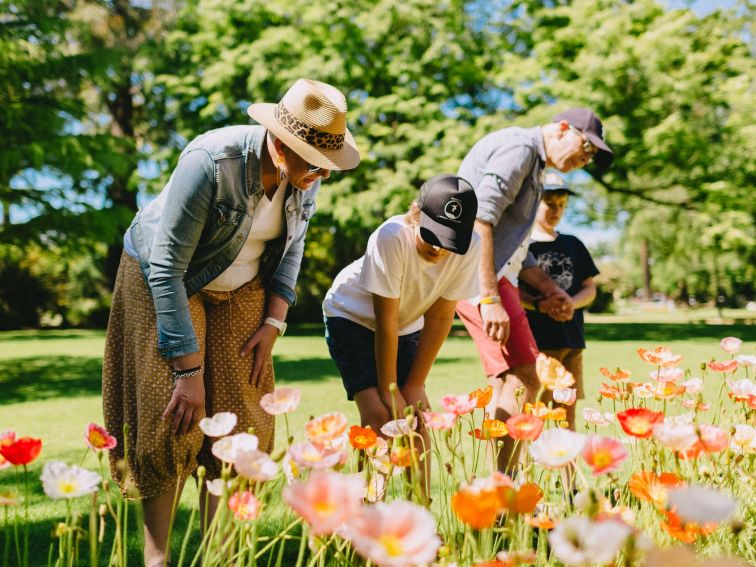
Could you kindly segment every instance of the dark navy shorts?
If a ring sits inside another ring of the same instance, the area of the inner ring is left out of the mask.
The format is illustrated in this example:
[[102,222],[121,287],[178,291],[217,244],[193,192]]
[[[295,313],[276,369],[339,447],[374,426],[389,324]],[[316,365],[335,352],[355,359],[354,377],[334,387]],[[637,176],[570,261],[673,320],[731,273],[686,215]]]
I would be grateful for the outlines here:
[[[338,368],[349,400],[353,400],[353,396],[360,391],[378,387],[374,340],[375,342],[375,333],[362,325],[341,317],[326,317],[325,321],[326,329],[326,339],[330,354]],[[416,332],[398,337],[397,372],[397,381],[400,388],[404,385],[414,360],[421,332]]]

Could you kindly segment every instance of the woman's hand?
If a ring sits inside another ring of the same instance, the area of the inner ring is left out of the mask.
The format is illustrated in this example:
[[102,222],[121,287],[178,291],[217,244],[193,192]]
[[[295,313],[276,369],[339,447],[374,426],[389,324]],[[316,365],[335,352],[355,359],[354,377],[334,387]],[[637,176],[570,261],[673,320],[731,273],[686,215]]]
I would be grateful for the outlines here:
[[278,336],[278,329],[270,325],[262,324],[241,349],[240,356],[246,356],[254,351],[254,360],[249,382],[256,387],[260,387],[260,382],[263,372],[264,364],[271,360],[273,347]]
[[205,414],[205,393],[203,372],[194,376],[178,379],[167,407],[162,416],[163,421],[172,417],[171,430],[177,434],[186,434]]

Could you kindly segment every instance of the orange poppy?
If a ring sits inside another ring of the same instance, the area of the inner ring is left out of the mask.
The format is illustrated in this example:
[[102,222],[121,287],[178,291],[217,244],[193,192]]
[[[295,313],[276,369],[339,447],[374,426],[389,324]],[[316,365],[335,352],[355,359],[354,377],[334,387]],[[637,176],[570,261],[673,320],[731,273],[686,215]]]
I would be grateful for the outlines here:
[[660,346],[652,350],[647,350],[641,348],[637,351],[642,360],[659,367],[666,368],[673,367],[679,364],[683,360],[683,356],[675,354],[665,347]]
[[652,434],[654,425],[664,422],[664,414],[660,412],[656,412],[643,408],[632,408],[618,413],[617,412],[616,416],[623,430],[629,435],[640,438],[649,438]]
[[656,399],[663,400],[671,399],[684,393],[686,388],[678,385],[673,382],[664,382],[660,383],[653,383],[648,387],[650,391]]
[[349,435],[350,444],[357,450],[364,450],[374,446],[377,440],[377,434],[369,427],[365,428],[355,425],[350,428]]
[[469,400],[476,400],[476,408],[482,409],[491,401],[493,392],[493,388],[489,385],[482,389],[477,389],[469,394]]
[[545,423],[535,415],[519,414],[510,417],[506,422],[506,426],[509,432],[509,435],[515,439],[522,440],[533,440],[539,437]]
[[658,476],[652,472],[644,471],[633,474],[628,483],[628,487],[631,493],[638,499],[651,502],[658,508],[662,508],[666,505],[668,496],[668,489],[680,487],[684,486],[685,482],[673,473],[662,473]]
[[683,522],[678,515],[671,511],[664,511],[667,521],[662,521],[660,524],[663,530],[672,537],[684,543],[691,544],[695,542],[700,536],[704,536],[709,534],[716,530],[718,524],[714,523],[701,524]]
[[491,527],[495,523],[499,508],[499,501],[496,490],[492,489],[473,490],[462,488],[452,496],[452,508],[461,521],[476,529],[483,529]]
[[531,516],[526,519],[527,523],[534,528],[548,530],[553,529],[556,525],[556,521],[550,518],[545,514],[541,513],[535,516]]
[[396,446],[392,448],[390,455],[390,460],[393,465],[399,467],[407,467],[411,466],[412,462],[412,453],[409,447]]
[[524,413],[534,415],[543,420],[547,420],[562,421],[566,420],[566,408],[561,406],[553,409],[548,407],[542,402],[536,402],[536,404],[526,403],[524,407]]
[[474,431],[469,433],[475,436],[476,439],[483,440],[489,440],[505,436],[508,432],[506,424],[499,420],[493,419],[484,419],[480,429],[476,428]]
[[530,514],[534,511],[536,506],[543,496],[541,489],[535,483],[525,483],[518,490],[511,486],[497,486],[497,490],[501,507],[511,512],[522,514]]
[[599,394],[604,397],[610,399],[617,400],[622,398],[623,391],[619,387],[612,384],[601,383],[599,390]]
[[630,377],[630,373],[618,367],[613,372],[606,368],[602,367],[599,370],[602,375],[608,378],[614,382],[626,380]]

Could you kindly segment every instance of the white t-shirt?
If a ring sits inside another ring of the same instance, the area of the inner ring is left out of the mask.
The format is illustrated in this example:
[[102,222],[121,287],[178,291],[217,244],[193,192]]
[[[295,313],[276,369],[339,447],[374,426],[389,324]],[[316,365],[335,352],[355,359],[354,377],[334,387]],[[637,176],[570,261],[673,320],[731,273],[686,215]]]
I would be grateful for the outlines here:
[[435,264],[422,258],[416,249],[414,229],[404,221],[404,215],[390,217],[370,236],[365,255],[343,269],[335,279],[325,298],[323,305],[324,314],[328,317],[343,317],[375,331],[375,316],[373,308],[373,294],[389,298],[399,298],[399,335],[406,335],[423,328],[423,314],[440,298],[455,301],[478,295],[478,266],[480,254],[480,238],[474,233],[467,253],[463,255],[450,253]]
[[520,244],[511,257],[507,262],[500,270],[497,274],[497,281],[505,276],[514,287],[518,287],[518,276],[529,250],[530,238],[530,231],[524,241]]
[[286,191],[287,180],[285,179],[280,183],[271,201],[263,194],[254,210],[250,232],[240,252],[231,264],[213,280],[206,285],[204,289],[216,291],[233,291],[251,280],[258,274],[260,259],[265,249],[266,242],[274,239],[281,235],[284,229],[284,198]]

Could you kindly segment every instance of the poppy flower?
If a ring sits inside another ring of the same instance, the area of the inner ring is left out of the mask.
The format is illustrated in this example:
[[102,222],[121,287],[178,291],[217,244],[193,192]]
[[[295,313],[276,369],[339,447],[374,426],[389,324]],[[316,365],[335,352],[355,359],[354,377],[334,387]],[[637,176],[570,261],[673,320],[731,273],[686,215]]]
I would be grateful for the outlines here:
[[672,488],[680,487],[685,485],[684,481],[672,473],[662,473],[658,476],[652,472],[644,471],[633,474],[628,483],[628,487],[631,493],[637,498],[644,501],[652,502],[656,507],[661,509],[666,505],[668,498],[668,490]]
[[424,424],[427,429],[438,430],[449,430],[452,428],[457,417],[454,413],[446,412],[434,412],[426,411],[422,413]]
[[458,416],[463,415],[472,411],[477,407],[477,400],[465,395],[448,395],[442,397],[441,404],[445,410]]
[[652,436],[654,424],[663,423],[664,414],[660,412],[656,412],[643,408],[633,408],[617,413],[616,416],[623,430],[629,435],[640,438],[648,438]]
[[365,450],[375,445],[377,438],[376,432],[369,427],[365,428],[355,425],[350,428],[349,435],[350,443],[354,449]]
[[254,494],[248,491],[239,493],[235,493],[231,495],[228,501],[228,507],[233,512],[235,519],[242,521],[250,521],[255,520],[258,516],[262,506],[261,502],[256,498]]
[[230,434],[237,422],[237,416],[232,412],[220,412],[210,417],[205,417],[200,420],[199,425],[200,430],[206,435],[210,437],[222,437]]
[[283,498],[290,507],[310,525],[311,532],[316,536],[329,535],[356,516],[361,507],[366,490],[365,482],[361,477],[324,471],[314,471],[306,482],[293,484],[284,488],[283,493]]
[[301,392],[295,388],[287,387],[279,387],[272,392],[261,396],[260,404],[264,411],[271,415],[278,415],[294,411],[299,405],[301,398]]
[[734,337],[726,337],[721,340],[720,343],[721,348],[730,354],[735,354],[740,348],[742,344],[742,340],[738,338]]
[[96,451],[109,450],[113,448],[117,445],[117,441],[115,437],[110,435],[104,428],[94,423],[90,423],[85,430],[85,442],[88,447]]
[[395,466],[404,468],[412,466],[412,452],[409,447],[395,446],[391,449],[390,458],[391,463]]
[[305,428],[306,434],[309,440],[315,443],[325,443],[334,439],[340,436],[345,432],[347,424],[347,416],[340,412],[330,412],[317,417],[305,423]]
[[652,350],[647,350],[641,348],[637,351],[642,360],[654,365],[666,368],[676,366],[683,360],[683,356],[675,354],[665,347],[660,346]]
[[480,488],[465,485],[452,496],[452,509],[462,522],[476,529],[484,529],[493,526],[500,507],[499,500],[496,489],[492,486],[488,486]]
[[305,469],[309,468],[316,469],[325,469],[335,466],[341,462],[344,452],[337,449],[308,441],[302,441],[292,444],[289,448],[288,453],[298,467]]
[[70,499],[90,494],[97,491],[101,478],[99,474],[76,466],[69,466],[59,461],[50,461],[45,464],[40,478],[45,494],[52,499]]
[[8,444],[0,446],[0,453],[8,463],[15,466],[26,465],[32,462],[37,458],[41,451],[42,445],[41,439],[26,437],[22,437]]
[[525,414],[533,415],[545,421],[549,420],[560,421],[566,420],[566,408],[563,407],[551,408],[547,406],[542,402],[537,402],[534,404],[530,403],[526,403],[523,409]]
[[701,536],[707,535],[713,532],[718,526],[714,523],[701,525],[693,523],[685,522],[676,514],[673,511],[667,510],[664,513],[666,517],[666,521],[660,522],[660,525],[665,532],[672,537],[686,544],[692,544]]
[[737,370],[738,366],[738,361],[734,359],[730,359],[730,360],[722,362],[710,361],[707,365],[712,371],[722,373],[733,373]]
[[[16,436],[15,432],[10,430],[6,430],[0,433],[0,449],[5,446],[9,445],[15,442]],[[0,469],[6,468],[10,466],[10,463],[2,456],[2,452],[0,450]]]
[[613,382],[622,381],[629,379],[630,373],[618,367],[613,371],[603,367],[598,370],[602,375],[608,378]]
[[535,528],[540,529],[548,530],[553,529],[556,525],[556,521],[543,513],[542,513],[526,518],[526,522],[531,526]]
[[586,441],[586,436],[566,429],[549,429],[541,434],[529,447],[529,452],[536,462],[547,468],[560,468],[567,465],[576,459],[583,449]]
[[474,400],[476,404],[476,408],[483,409],[491,401],[493,392],[493,388],[489,385],[482,389],[477,389],[469,394],[469,399]]
[[582,412],[583,419],[590,424],[596,426],[601,426],[601,427],[610,425],[614,417],[614,414],[607,412],[602,412],[596,408],[585,407]]
[[588,438],[582,453],[583,458],[591,468],[594,475],[599,475],[617,470],[627,457],[627,451],[617,439],[607,437],[592,436]]
[[601,383],[599,390],[599,394],[603,397],[608,398],[614,400],[618,400],[622,398],[623,392],[620,387],[613,385],[614,384]]
[[492,419],[484,419],[484,420],[480,429],[476,428],[474,431],[469,433],[475,436],[476,439],[483,440],[489,440],[507,435],[508,431],[506,424],[500,420]]
[[561,362],[540,352],[536,360],[536,373],[539,380],[544,387],[551,391],[568,388],[572,386],[575,382],[573,375],[568,371]]
[[727,385],[729,388],[728,396],[735,401],[745,401],[749,400],[751,396],[756,395],[756,384],[748,379],[743,379],[735,381],[727,381]]
[[508,485],[497,485],[497,491],[501,507],[510,512],[520,514],[532,514],[538,503],[543,497],[543,492],[535,483],[525,483],[518,488]]
[[564,405],[569,406],[573,405],[576,401],[577,397],[577,390],[574,388],[566,388],[564,389],[556,390],[552,393],[552,397],[555,403],[563,404]]
[[505,422],[510,436],[515,439],[520,440],[532,440],[537,439],[543,429],[544,423],[541,419],[533,415],[523,414],[512,416]]

